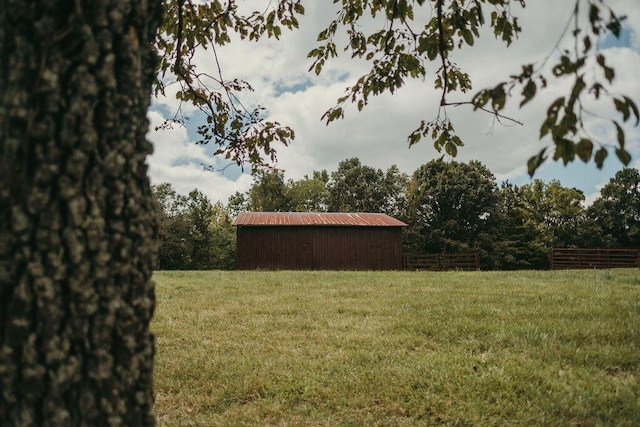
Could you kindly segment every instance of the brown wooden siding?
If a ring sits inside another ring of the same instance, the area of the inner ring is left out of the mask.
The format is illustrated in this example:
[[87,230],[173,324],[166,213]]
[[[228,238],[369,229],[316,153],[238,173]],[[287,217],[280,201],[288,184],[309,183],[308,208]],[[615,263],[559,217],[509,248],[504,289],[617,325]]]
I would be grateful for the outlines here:
[[402,270],[401,228],[397,227],[365,227],[323,226],[319,227],[307,226],[278,227],[260,226],[237,226],[236,268],[241,269],[299,270]]

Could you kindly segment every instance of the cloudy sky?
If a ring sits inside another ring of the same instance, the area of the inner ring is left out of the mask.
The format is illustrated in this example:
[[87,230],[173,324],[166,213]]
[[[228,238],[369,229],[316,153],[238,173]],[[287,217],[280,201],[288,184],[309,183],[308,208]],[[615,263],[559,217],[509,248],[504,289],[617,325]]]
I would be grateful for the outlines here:
[[[409,175],[422,164],[441,156],[426,139],[409,149],[406,136],[424,119],[428,121],[436,117],[440,96],[433,88],[434,71],[438,65],[433,64],[425,81],[410,81],[395,95],[386,94],[373,99],[362,112],[349,108],[344,119],[326,126],[321,117],[367,69],[367,63],[352,60],[348,52],[331,61],[319,77],[307,71],[311,64],[306,54],[316,45],[316,36],[335,16],[337,9],[331,0],[302,1],[307,13],[300,20],[300,30],[283,34],[279,41],[265,40],[258,43],[239,42],[217,50],[225,79],[240,78],[250,82],[256,91],[242,101],[246,105],[258,104],[267,108],[268,118],[292,127],[297,135],[291,146],[279,148],[277,167],[285,171],[286,178],[298,179],[315,170],[335,170],[339,162],[350,157],[359,157],[363,164],[387,170],[393,163]],[[548,88],[522,109],[517,108],[519,101],[514,99],[504,113],[524,124],[518,125],[496,123],[490,115],[463,107],[449,107],[447,111],[465,145],[459,152],[457,161],[480,160],[495,174],[498,181],[508,180],[518,185],[530,182],[525,162],[551,141],[538,139],[539,129],[549,104],[556,98],[567,93],[570,82],[551,82]],[[223,173],[203,171],[203,164],[224,168],[225,160],[212,157],[213,147],[196,145],[195,125],[167,130],[153,130],[176,111],[178,102],[170,96],[155,99],[149,114],[150,128],[148,136],[156,149],[148,161],[152,183],[170,182],[180,194],[198,188],[213,201],[225,201],[237,191],[244,192],[250,188],[253,177],[237,168],[227,168]],[[470,48],[455,52],[451,59],[471,75],[474,92],[485,87],[491,87],[520,70],[522,64],[540,61],[552,53],[571,14],[574,2],[553,0],[527,1],[526,10],[514,5],[523,33],[508,49],[489,34]],[[608,0],[618,15],[628,15],[627,23],[620,41],[607,37],[600,44],[609,64],[616,69],[614,92],[627,95],[640,104],[640,10],[636,0]],[[559,179],[564,186],[580,188],[590,201],[596,197],[600,188],[623,166],[611,151],[603,169],[578,161],[566,167],[550,160],[533,177],[546,180]],[[602,119],[590,118],[586,125],[592,135],[613,145],[616,141],[614,132]],[[640,168],[640,128],[628,125],[626,149],[633,155],[632,166]],[[609,100],[590,108],[597,114],[611,114]],[[211,53],[203,52],[198,58],[203,67],[212,67]],[[240,0],[246,6],[266,7],[268,0]],[[448,96],[448,101],[468,101],[473,94],[456,94]]]

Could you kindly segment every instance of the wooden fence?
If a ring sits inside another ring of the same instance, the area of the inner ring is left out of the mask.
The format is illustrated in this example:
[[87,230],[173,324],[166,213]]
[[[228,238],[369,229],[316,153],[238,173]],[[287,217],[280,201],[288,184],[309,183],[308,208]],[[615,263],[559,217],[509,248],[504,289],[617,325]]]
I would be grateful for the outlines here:
[[461,252],[459,253],[425,254],[406,254],[404,257],[404,270],[418,270],[441,271],[455,270],[468,271],[480,270],[479,252]]
[[597,269],[620,268],[640,268],[640,249],[622,249],[600,248],[552,248],[549,253],[550,268],[553,270],[562,269]]

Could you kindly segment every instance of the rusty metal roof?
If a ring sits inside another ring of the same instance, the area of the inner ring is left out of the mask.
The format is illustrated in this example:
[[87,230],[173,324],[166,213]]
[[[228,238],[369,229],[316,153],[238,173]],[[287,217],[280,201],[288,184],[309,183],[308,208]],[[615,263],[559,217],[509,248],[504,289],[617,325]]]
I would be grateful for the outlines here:
[[375,227],[384,226],[402,227],[408,225],[388,215],[379,213],[324,213],[302,212],[242,212],[237,216],[233,222],[233,226],[371,226]]

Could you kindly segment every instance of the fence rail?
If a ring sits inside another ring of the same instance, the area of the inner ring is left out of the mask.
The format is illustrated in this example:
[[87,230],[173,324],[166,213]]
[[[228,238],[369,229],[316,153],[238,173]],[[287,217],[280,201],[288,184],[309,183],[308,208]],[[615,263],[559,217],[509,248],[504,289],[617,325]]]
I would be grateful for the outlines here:
[[552,248],[549,253],[550,268],[553,270],[564,269],[597,269],[620,268],[640,268],[640,249],[623,249],[601,248]]
[[469,271],[480,270],[479,252],[461,252],[459,253],[425,254],[406,254],[404,257],[404,270],[418,270],[441,271],[456,270]]

